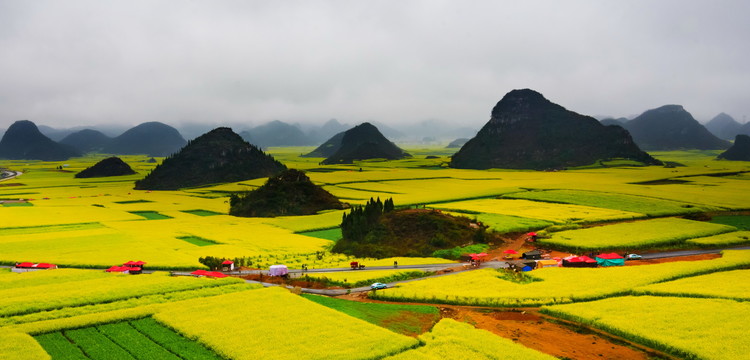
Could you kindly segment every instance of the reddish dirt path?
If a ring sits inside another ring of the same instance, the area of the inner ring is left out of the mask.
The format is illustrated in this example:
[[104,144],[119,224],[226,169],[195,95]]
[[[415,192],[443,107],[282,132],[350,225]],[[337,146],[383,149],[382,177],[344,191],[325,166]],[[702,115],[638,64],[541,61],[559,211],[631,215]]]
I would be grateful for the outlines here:
[[423,305],[438,307],[442,318],[450,318],[473,325],[477,328],[489,331],[499,336],[510,339],[525,346],[556,357],[581,360],[596,359],[614,360],[627,359],[645,360],[650,359],[673,359],[672,357],[651,349],[637,345],[600,331],[561,321],[540,314],[537,308],[503,309],[462,306],[396,302],[388,302],[369,299],[364,293],[338,296],[338,298],[354,301],[379,303]]

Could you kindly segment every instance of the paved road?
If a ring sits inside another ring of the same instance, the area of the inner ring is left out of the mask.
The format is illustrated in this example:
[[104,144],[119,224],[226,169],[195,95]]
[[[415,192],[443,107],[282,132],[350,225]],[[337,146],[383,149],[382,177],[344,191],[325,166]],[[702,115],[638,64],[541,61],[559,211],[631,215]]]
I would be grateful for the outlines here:
[[706,254],[716,254],[720,253],[725,250],[750,250],[750,246],[742,246],[738,247],[729,248],[721,249],[692,250],[674,251],[643,254],[643,259],[654,259],[674,257],[685,256],[699,255]]
[[17,171],[5,170],[3,170],[1,175],[0,177],[0,181],[8,180],[16,177],[21,175],[22,173]]
[[[304,293],[332,296],[336,296],[352,293],[368,292],[372,290],[368,285],[364,287],[362,287],[347,289],[317,289],[303,288],[300,290]],[[399,284],[431,278],[452,275],[456,273],[447,273],[425,277],[399,281],[393,282],[387,284],[389,288],[398,287]],[[484,263],[478,268],[469,269],[468,271],[486,268],[503,268],[507,267],[507,263],[503,261],[490,261]],[[443,269],[452,267],[461,266],[461,264],[452,264],[418,265],[414,265],[410,268],[417,269],[424,269],[439,268]],[[250,280],[246,280],[247,283],[258,283],[268,287],[281,285]],[[344,271],[352,269],[320,269],[322,273],[326,272],[325,270]],[[391,267],[380,267],[380,269],[394,269]],[[290,289],[294,288],[291,286],[285,286],[286,288]],[[369,270],[376,270],[374,267]],[[427,270],[431,272],[436,270]],[[403,268],[399,265],[399,269]]]

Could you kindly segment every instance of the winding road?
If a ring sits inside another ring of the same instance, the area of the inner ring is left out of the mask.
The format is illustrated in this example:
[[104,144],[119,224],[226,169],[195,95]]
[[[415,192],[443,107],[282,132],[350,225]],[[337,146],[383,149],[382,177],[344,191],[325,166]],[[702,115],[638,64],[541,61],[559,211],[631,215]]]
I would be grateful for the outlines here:
[[[721,249],[687,250],[662,252],[643,254],[643,259],[655,259],[697,255],[708,254],[718,254],[725,250],[750,250],[750,246],[734,247]],[[319,289],[303,288],[300,290],[304,293],[332,296],[337,296],[346,294],[371,291],[370,286],[347,289]],[[433,272],[461,265],[456,263],[449,264],[413,265],[407,265],[399,266],[398,269],[409,269],[417,271],[428,271]],[[289,273],[298,277],[304,274],[327,273],[346,271],[353,271],[349,268],[332,268],[328,269],[315,269],[304,272],[301,270],[290,270]],[[508,263],[504,261],[488,261],[481,264],[478,268],[469,269],[465,271],[488,268],[508,268]],[[387,284],[388,288],[396,287],[400,284],[415,281],[436,277],[453,275],[455,272],[444,273],[444,274],[393,282]],[[234,275],[257,274],[261,273],[267,274],[267,271],[261,270],[234,272],[228,273]],[[381,266],[357,270],[358,271],[389,270],[393,270],[394,267]],[[250,280],[244,280],[248,283],[258,283],[268,287],[281,285]],[[191,275],[188,273],[173,273],[176,275]],[[284,286],[292,290],[293,286]]]

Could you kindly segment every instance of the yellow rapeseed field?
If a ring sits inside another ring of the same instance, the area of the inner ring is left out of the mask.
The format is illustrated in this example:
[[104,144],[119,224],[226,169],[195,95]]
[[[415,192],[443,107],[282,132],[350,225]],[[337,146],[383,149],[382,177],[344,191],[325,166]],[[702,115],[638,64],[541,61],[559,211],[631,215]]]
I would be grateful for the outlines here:
[[292,294],[282,288],[267,288],[195,301],[188,301],[157,313],[154,318],[188,337],[199,341],[223,356],[233,359],[330,359],[372,359],[400,352],[417,344],[416,339],[397,334]]
[[750,324],[744,315],[750,313],[750,303],[731,300],[641,296],[628,296],[583,303],[551,306],[542,309],[547,313],[593,326],[634,341],[684,358],[726,360],[745,359],[750,351],[750,344],[747,340],[747,334],[750,330]]
[[747,280],[750,275],[750,270],[738,270],[719,272],[698,276],[685,278],[672,281],[648,285],[636,288],[635,293],[648,295],[671,296],[698,297],[710,297],[732,299],[740,301],[746,301],[750,300],[750,282]]
[[645,266],[632,266],[605,268],[547,268],[536,270],[527,275],[536,281],[521,283],[505,279],[498,270],[485,269],[463,272],[454,275],[433,278],[401,284],[397,287],[379,291],[372,296],[378,299],[398,301],[410,301],[472,305],[503,306],[531,306],[558,303],[566,303],[596,299],[629,292],[636,287],[679,278],[700,275],[709,272],[734,269],[750,265],[750,250],[725,251],[723,258],[710,260],[674,262]]
[[546,220],[557,223],[625,220],[645,217],[644,214],[586,206],[563,204],[555,204],[523,200],[497,199],[478,199],[465,201],[442,203],[435,207],[445,209],[452,209],[465,210],[483,213],[499,214]]

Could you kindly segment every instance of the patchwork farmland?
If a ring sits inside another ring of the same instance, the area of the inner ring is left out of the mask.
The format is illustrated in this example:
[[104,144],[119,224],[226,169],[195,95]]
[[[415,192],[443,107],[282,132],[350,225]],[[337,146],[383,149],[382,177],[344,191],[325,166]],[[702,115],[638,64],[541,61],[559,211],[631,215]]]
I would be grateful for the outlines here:
[[[504,240],[486,245],[487,263],[505,263],[504,249],[524,253],[538,248],[549,252],[551,257],[625,251],[643,253],[709,249],[721,255],[633,266],[638,260],[613,268],[543,268],[518,274],[486,265],[474,270],[463,260],[429,257],[368,258],[330,252],[333,244],[343,235],[338,227],[346,210],[326,211],[315,215],[268,218],[241,218],[228,215],[230,193],[258,188],[265,179],[170,191],[133,190],[133,182],[155,168],[144,156],[123,156],[138,174],[110,178],[76,179],[72,175],[102,158],[95,155],[61,162],[3,161],[2,166],[23,174],[0,182],[0,263],[10,267],[21,262],[57,264],[58,269],[17,273],[0,269],[0,353],[5,357],[48,359],[170,358],[263,359],[313,358],[328,359],[401,359],[470,356],[494,359],[499,352],[513,358],[588,358],[545,342],[503,338],[496,319],[525,311],[537,317],[535,322],[514,322],[529,329],[553,319],[585,328],[608,341],[629,343],[643,356],[720,359],[739,358],[750,352],[747,342],[735,335],[750,331],[734,314],[747,312],[748,291],[744,279],[750,265],[748,226],[750,206],[750,164],[715,160],[703,152],[654,152],[661,160],[682,162],[687,167],[602,167],[555,172],[452,169],[441,167],[449,158],[435,149],[413,149],[414,159],[321,166],[320,159],[297,156],[310,148],[272,148],[269,152],[289,167],[301,169],[317,184],[351,205],[363,205],[371,198],[392,198],[397,206],[468,216],[498,234]],[[332,299],[297,294],[304,289],[266,288],[232,276],[223,279],[174,275],[207,268],[198,258],[243,259],[245,272],[265,272],[272,265],[285,264],[295,276],[345,292],[375,282],[405,281],[389,288]],[[129,260],[142,260],[148,274],[132,275],[103,272]],[[419,267],[435,264],[451,271],[437,276]],[[537,243],[526,242],[526,232],[538,233]],[[352,261],[367,265],[363,270],[349,270]],[[488,321],[468,321],[467,313]],[[572,334],[569,344],[584,346]],[[625,311],[639,320],[619,315]],[[422,159],[433,152],[436,159]]]

